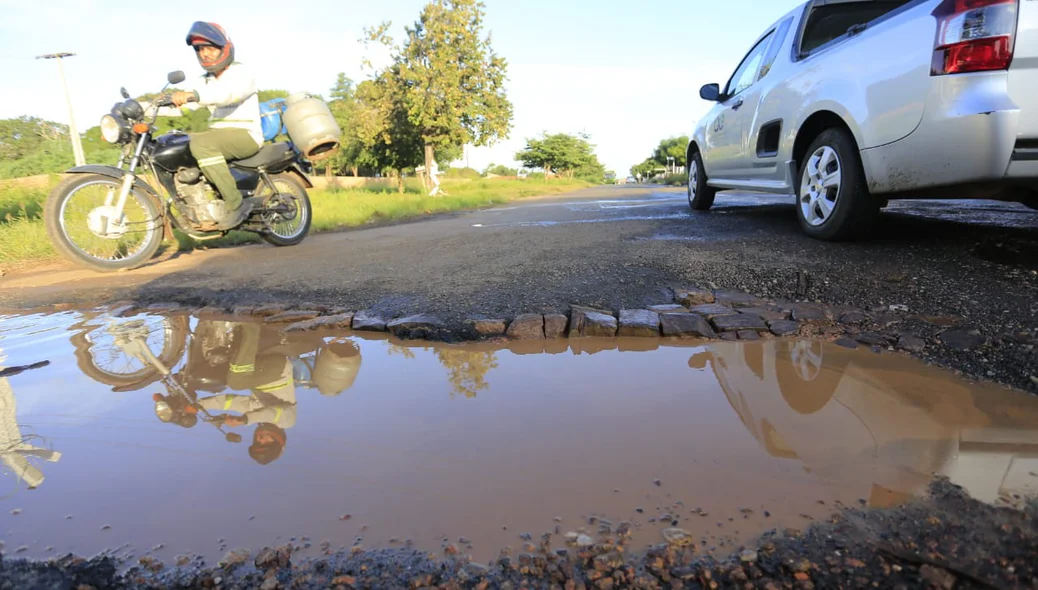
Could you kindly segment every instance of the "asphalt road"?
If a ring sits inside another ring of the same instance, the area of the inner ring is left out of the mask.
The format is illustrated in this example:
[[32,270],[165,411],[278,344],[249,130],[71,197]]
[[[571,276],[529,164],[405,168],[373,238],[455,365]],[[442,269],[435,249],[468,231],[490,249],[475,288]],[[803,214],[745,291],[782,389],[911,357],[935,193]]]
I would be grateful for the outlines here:
[[[277,301],[312,302],[399,314],[430,311],[451,320],[478,315],[507,318],[523,312],[563,311],[573,304],[619,309],[671,302],[669,290],[692,286],[744,290],[759,296],[857,306],[866,310],[882,305],[907,306],[911,313],[953,317],[981,331],[989,341],[985,352],[967,351],[936,359],[975,374],[1037,391],[1038,354],[1032,341],[1038,332],[1038,213],[1019,205],[979,201],[931,201],[893,202],[869,242],[824,244],[801,234],[791,198],[721,192],[712,212],[692,213],[682,190],[619,186],[591,189],[562,197],[530,200],[504,207],[445,216],[411,223],[318,235],[291,249],[256,246],[192,253],[119,275],[97,275],[57,268],[0,278],[0,306],[21,306],[58,301],[98,301],[127,295],[142,299],[230,305]],[[806,295],[796,293],[801,273],[809,277]]]

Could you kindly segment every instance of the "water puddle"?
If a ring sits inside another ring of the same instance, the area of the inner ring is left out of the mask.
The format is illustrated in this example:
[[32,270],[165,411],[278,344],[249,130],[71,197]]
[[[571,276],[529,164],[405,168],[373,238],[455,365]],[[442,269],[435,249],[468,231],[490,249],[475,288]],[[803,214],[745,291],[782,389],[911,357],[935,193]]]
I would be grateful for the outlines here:
[[51,365],[0,379],[0,524],[7,553],[39,558],[71,551],[86,555],[119,547],[118,555],[149,553],[169,562],[179,553],[218,558],[229,549],[280,544],[293,538],[311,550],[412,544],[438,554],[447,542],[483,561],[547,532],[600,534],[629,522],[637,546],[660,542],[663,528],[679,527],[722,556],[768,529],[806,526],[845,505],[889,506],[923,492],[934,474],[944,475],[990,503],[1038,491],[1038,398],[989,386],[975,386],[906,358],[845,349],[815,341],[768,341],[686,347],[622,340],[457,346],[405,343],[344,333],[281,334],[276,327],[195,318],[64,314],[0,318],[0,366],[12,367],[49,359]]

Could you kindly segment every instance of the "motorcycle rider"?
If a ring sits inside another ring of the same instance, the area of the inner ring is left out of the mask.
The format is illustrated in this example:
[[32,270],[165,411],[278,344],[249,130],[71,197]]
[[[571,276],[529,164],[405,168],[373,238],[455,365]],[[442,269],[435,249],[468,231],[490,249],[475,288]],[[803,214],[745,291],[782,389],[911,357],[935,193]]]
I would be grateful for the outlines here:
[[185,42],[194,49],[200,65],[207,72],[193,92],[177,91],[170,97],[177,108],[189,102],[196,102],[212,111],[209,130],[191,135],[190,150],[206,178],[214,185],[222,200],[211,203],[210,211],[216,222],[215,230],[229,230],[241,224],[252,210],[252,204],[244,201],[227,164],[227,160],[241,160],[255,155],[262,147],[263,139],[258,96],[254,77],[246,67],[234,60],[234,45],[222,27],[216,23],[197,21],[191,26]]

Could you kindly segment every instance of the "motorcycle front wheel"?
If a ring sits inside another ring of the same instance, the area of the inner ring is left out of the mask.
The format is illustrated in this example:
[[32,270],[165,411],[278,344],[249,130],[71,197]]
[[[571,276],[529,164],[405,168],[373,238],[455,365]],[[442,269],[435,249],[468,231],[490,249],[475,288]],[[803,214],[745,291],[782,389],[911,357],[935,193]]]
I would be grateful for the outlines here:
[[163,238],[160,207],[154,200],[135,187],[128,196],[121,216],[116,220],[114,203],[121,188],[121,180],[94,174],[76,174],[68,177],[53,190],[46,201],[44,216],[47,233],[57,252],[70,261],[99,272],[109,272],[139,267],[153,257],[160,246]]

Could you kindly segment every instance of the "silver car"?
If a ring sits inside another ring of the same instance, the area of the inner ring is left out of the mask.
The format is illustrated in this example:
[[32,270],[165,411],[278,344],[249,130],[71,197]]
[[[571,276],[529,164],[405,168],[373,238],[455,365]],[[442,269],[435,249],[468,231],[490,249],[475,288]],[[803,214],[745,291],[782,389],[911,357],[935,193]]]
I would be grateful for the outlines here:
[[718,102],[696,127],[688,147],[688,199],[693,210],[709,210],[719,189],[738,189],[796,195],[798,216],[805,233],[827,241],[865,236],[889,198],[989,198],[1020,201],[1038,209],[1038,0],[812,0],[783,16],[758,39],[723,88],[714,83],[701,88],[701,98]]

